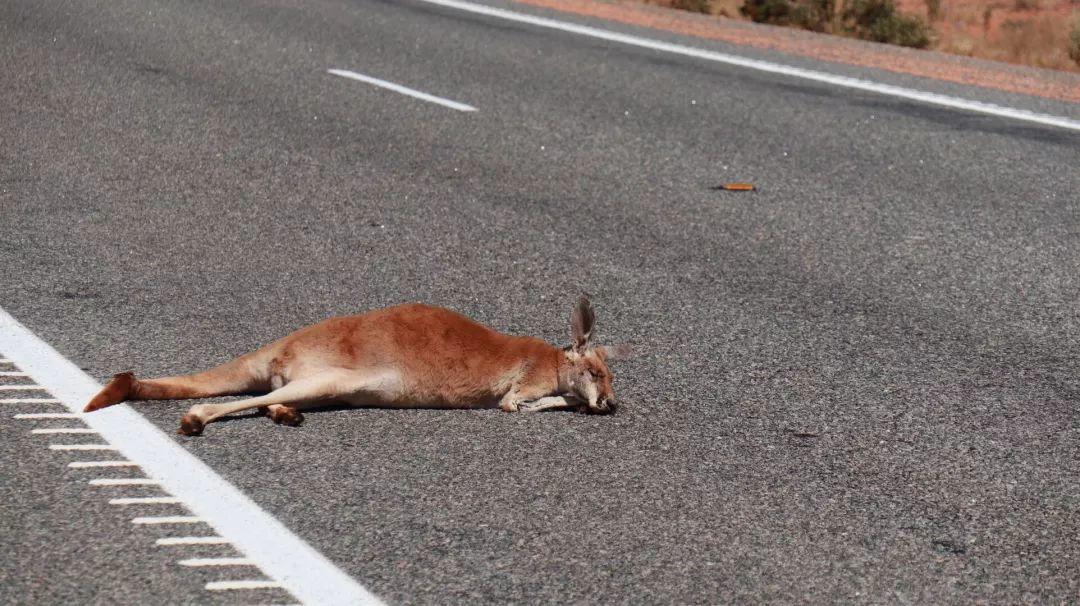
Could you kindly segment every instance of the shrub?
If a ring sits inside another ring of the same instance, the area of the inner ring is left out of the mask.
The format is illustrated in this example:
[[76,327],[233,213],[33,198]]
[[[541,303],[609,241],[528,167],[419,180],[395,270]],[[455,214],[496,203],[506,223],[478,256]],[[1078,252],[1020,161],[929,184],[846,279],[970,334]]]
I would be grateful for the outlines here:
[[741,13],[756,22],[794,26],[818,32],[826,31],[829,23],[833,8],[833,0],[746,0],[740,9]]
[[768,23],[778,25],[788,25],[792,7],[789,0],[746,0],[739,11],[745,16],[758,23]]
[[1080,21],[1078,21],[1070,33],[1067,47],[1068,51],[1068,56],[1080,66]]
[[707,14],[711,13],[711,0],[671,0],[671,5],[673,8],[695,12],[703,13]]
[[845,25],[849,31],[859,37],[875,41],[917,48],[926,48],[930,43],[930,28],[922,19],[912,16],[906,16],[897,12],[893,0],[853,0],[842,16]]

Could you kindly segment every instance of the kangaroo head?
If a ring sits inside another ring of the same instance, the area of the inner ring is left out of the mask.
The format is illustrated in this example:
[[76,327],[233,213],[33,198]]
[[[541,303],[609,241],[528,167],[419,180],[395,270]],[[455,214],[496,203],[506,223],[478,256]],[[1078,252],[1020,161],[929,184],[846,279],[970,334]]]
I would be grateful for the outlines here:
[[573,311],[571,317],[571,329],[573,344],[564,351],[565,360],[560,375],[561,387],[586,403],[590,412],[603,413],[613,412],[616,402],[612,384],[613,374],[606,363],[610,360],[628,357],[630,349],[625,346],[606,347],[602,346],[594,346],[591,339],[595,325],[595,313],[587,297],[582,295]]

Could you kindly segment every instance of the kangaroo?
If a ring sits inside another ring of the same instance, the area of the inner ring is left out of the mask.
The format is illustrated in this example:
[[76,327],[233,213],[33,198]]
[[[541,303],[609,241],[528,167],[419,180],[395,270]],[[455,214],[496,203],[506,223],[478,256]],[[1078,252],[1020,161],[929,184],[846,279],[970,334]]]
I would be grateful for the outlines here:
[[354,406],[412,408],[480,408],[497,406],[507,412],[570,409],[596,413],[613,413],[616,403],[607,361],[629,355],[628,348],[596,346],[591,342],[596,317],[589,299],[583,295],[571,313],[572,346],[561,349],[535,337],[506,336],[451,310],[423,304],[404,304],[353,316],[332,318],[299,330],[271,344],[212,369],[189,375],[140,380],[132,372],[119,373],[84,407],[87,413],[128,400],[172,400],[267,392],[259,396],[227,403],[195,405],[183,416],[178,433],[190,436],[201,434],[207,424],[222,416],[252,408],[261,408],[275,423],[296,426],[302,422],[301,410],[339,402]]

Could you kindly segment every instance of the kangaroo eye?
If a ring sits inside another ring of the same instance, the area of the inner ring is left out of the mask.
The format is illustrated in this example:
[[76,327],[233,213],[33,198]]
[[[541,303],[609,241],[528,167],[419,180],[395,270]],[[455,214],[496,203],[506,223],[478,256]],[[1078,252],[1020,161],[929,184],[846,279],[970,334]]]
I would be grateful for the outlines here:
[[594,370],[593,369],[589,369],[588,371],[589,373],[594,379],[599,378],[599,374]]

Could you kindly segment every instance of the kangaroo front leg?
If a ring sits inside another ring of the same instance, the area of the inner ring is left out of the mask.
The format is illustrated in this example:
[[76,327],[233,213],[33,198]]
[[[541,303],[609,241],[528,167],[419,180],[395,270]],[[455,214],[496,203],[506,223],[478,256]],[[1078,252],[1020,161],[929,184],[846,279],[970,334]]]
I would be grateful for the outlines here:
[[547,410],[574,408],[578,407],[583,403],[578,400],[561,396],[551,396],[537,399],[531,402],[525,403],[520,406],[520,411],[527,413],[537,412]]
[[500,399],[499,407],[506,412],[517,412],[522,404],[528,401],[534,400],[552,392],[551,386],[543,385],[526,385],[516,385]]
[[354,377],[343,371],[327,371],[293,381],[267,395],[222,404],[210,405],[205,404],[193,406],[182,419],[179,433],[186,435],[197,435],[201,433],[206,424],[222,416],[247,409],[284,404],[301,404],[325,402],[355,392]]

